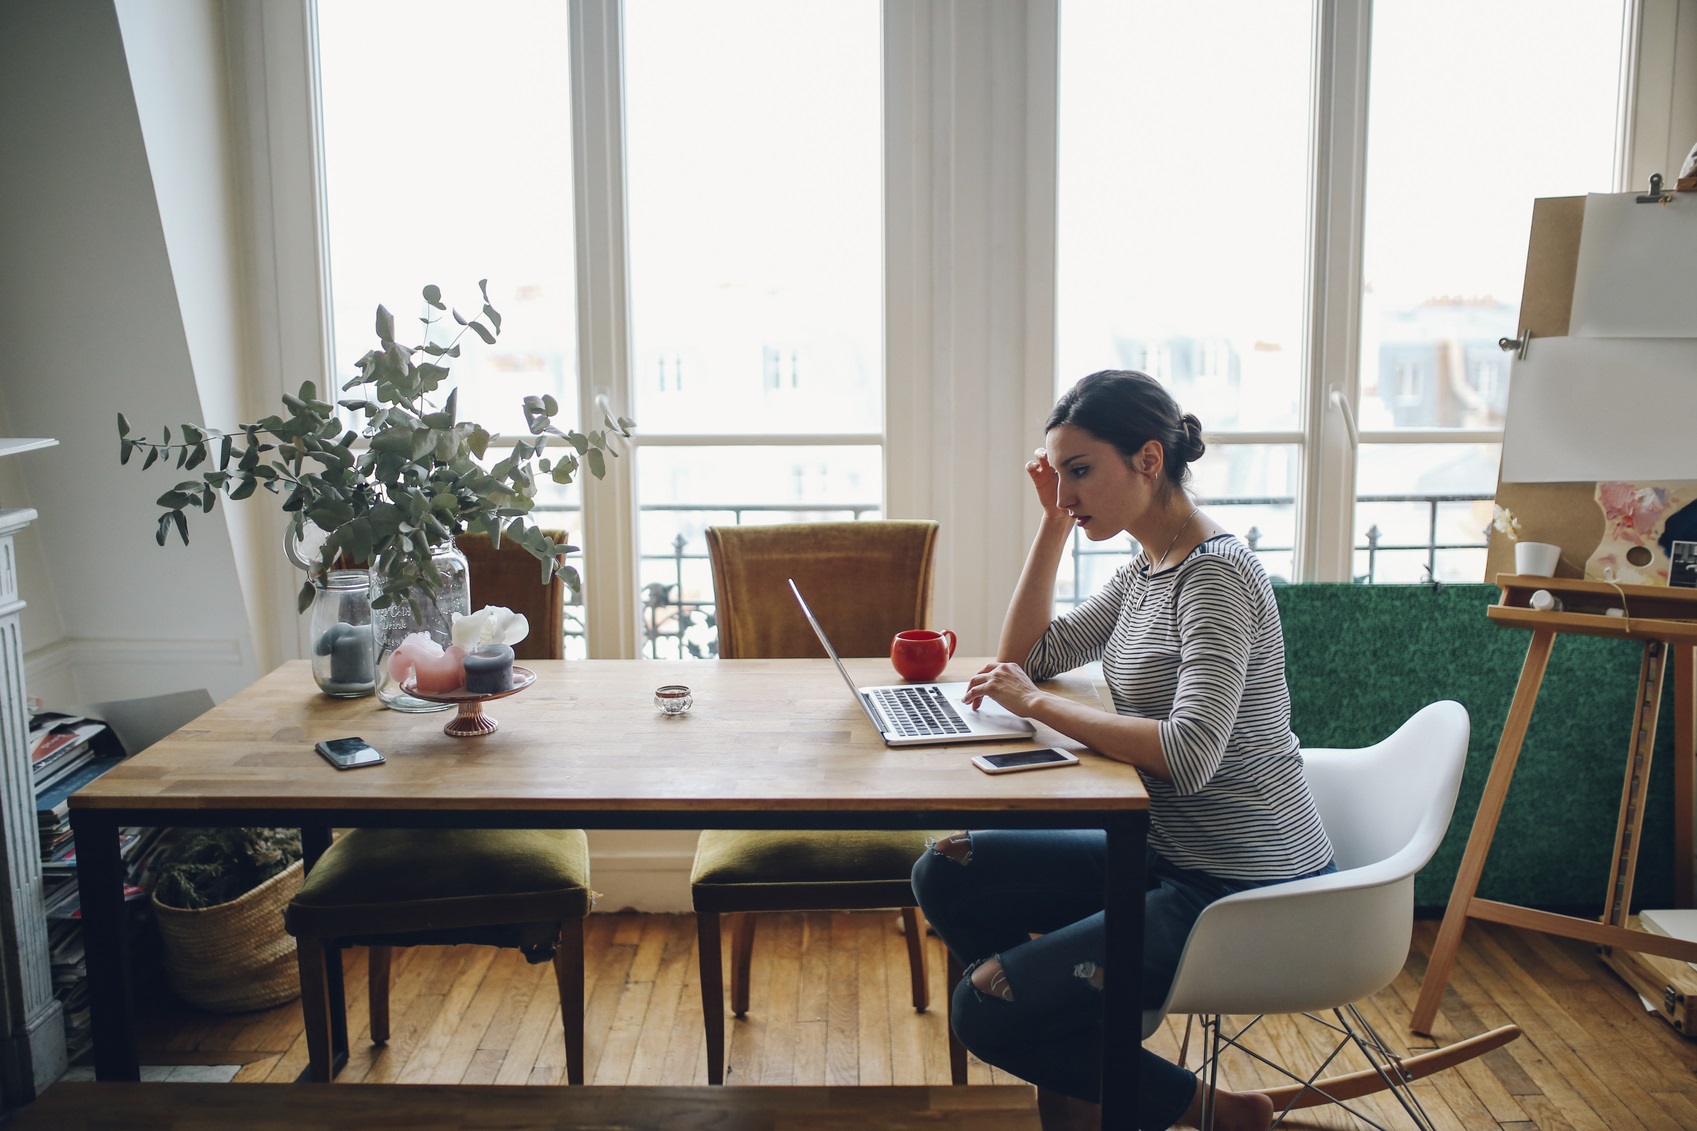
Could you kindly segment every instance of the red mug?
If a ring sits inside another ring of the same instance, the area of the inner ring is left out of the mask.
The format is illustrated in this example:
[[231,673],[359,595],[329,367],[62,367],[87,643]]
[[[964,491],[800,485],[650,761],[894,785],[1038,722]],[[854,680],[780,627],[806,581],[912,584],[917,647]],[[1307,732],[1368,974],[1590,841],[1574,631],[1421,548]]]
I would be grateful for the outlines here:
[[916,682],[934,681],[944,670],[956,647],[957,639],[953,631],[909,630],[898,633],[892,641],[891,660],[896,670],[906,680]]

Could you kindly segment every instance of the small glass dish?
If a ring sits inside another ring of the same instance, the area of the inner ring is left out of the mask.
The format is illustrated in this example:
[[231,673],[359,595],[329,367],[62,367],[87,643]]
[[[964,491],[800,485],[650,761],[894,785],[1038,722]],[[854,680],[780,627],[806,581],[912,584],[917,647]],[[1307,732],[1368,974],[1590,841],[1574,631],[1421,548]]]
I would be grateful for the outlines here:
[[654,696],[655,707],[667,715],[680,715],[689,711],[693,704],[693,697],[690,688],[685,685],[664,685],[656,689]]

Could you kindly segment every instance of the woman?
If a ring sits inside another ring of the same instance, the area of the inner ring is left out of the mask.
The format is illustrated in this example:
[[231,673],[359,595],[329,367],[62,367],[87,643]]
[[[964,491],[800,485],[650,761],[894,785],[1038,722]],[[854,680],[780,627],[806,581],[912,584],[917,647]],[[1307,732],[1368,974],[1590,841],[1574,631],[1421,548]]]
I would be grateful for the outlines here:
[[[1151,798],[1143,992],[1149,1008],[1163,1004],[1190,929],[1207,903],[1236,891],[1333,870],[1331,848],[1302,774],[1298,743],[1290,728],[1281,629],[1269,579],[1254,554],[1192,502],[1185,489],[1190,464],[1204,453],[1200,423],[1144,373],[1107,371],[1086,377],[1060,399],[1048,419],[1044,446],[1026,466],[1043,507],[1042,522],[1006,615],[996,661],[973,677],[966,699],[974,706],[986,698],[1138,769]],[[1037,1084],[1045,1129],[1098,1124],[1105,833],[1088,830],[991,830],[957,834],[934,845],[914,866],[913,888],[929,921],[970,973],[953,992],[954,1029],[979,1057]],[[1144,550],[1102,590],[1069,614],[1051,618],[1056,573],[1075,525],[1096,542],[1128,531]],[[1196,1076],[1145,1049],[1141,1053],[1141,1128],[1199,1124],[1206,1095]],[[1111,714],[1044,691],[1033,682],[1099,659],[1117,708]],[[1273,1112],[1266,1096],[1220,1091],[1215,1098],[1216,1127],[1265,1130]]]

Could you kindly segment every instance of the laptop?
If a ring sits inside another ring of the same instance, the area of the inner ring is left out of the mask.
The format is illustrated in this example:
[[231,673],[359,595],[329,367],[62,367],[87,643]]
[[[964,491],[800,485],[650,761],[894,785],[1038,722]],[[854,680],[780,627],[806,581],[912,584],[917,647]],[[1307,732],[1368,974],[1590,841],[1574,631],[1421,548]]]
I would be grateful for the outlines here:
[[854,697],[889,746],[1029,739],[1034,733],[1033,725],[986,698],[976,711],[961,701],[968,685],[964,682],[903,684],[860,687],[855,684],[792,578],[788,583],[802,611],[825,650],[839,670]]

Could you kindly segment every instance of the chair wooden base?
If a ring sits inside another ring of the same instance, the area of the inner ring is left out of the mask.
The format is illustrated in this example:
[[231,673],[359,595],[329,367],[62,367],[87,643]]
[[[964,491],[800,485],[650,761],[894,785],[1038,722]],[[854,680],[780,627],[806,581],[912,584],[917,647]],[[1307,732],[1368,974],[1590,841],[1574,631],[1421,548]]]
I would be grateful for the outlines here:
[[[1378,1071],[1368,1068],[1357,1072],[1321,1079],[1310,1085],[1296,1085],[1260,1090],[1273,1101],[1276,1111],[1292,1110],[1359,1098],[1385,1090],[1390,1085]],[[1478,1057],[1518,1038],[1522,1031],[1516,1025],[1506,1025],[1446,1046],[1401,1059],[1399,1076],[1402,1082],[1412,1082]]]
[[[1306,1078],[1254,1051],[1241,1038],[1260,1021],[1259,1016],[1228,1035],[1219,1016],[1201,1018],[1205,1044],[1198,1076],[1217,1089],[1220,1060],[1226,1048],[1236,1048],[1294,1081],[1286,1086],[1256,1089],[1269,1098],[1281,1120],[1289,1111],[1334,1104],[1366,1121],[1366,1116],[1350,1107],[1348,1102],[1389,1090],[1418,1128],[1429,1131],[1433,1125],[1410,1088],[1411,1083],[1483,1055],[1518,1038],[1522,1031],[1512,1023],[1440,1048],[1405,1057],[1398,1056],[1386,1046],[1363,1015],[1353,1005],[1330,1011],[1336,1023],[1311,1013],[1305,1016],[1336,1033],[1337,1046],[1313,1075]],[[1317,1074],[1350,1044],[1367,1060],[1369,1068],[1319,1079]],[[1179,1060],[1182,1065],[1190,1039],[1189,1018]],[[1205,1110],[1202,1125],[1206,1129],[1212,1125],[1212,1113]]]
[[[304,1028],[308,1049],[309,1064],[306,1079],[318,1083],[329,1083],[336,1072],[334,1028],[346,1029],[333,1023],[329,990],[329,962],[342,960],[338,941],[297,937],[297,963],[299,967]],[[584,1084],[584,920],[578,919],[563,925],[553,961],[560,1002],[567,1063],[566,1074],[569,1085]],[[389,1014],[392,947],[375,945],[368,947],[369,1034],[373,1044],[385,1044],[390,1037]]]

